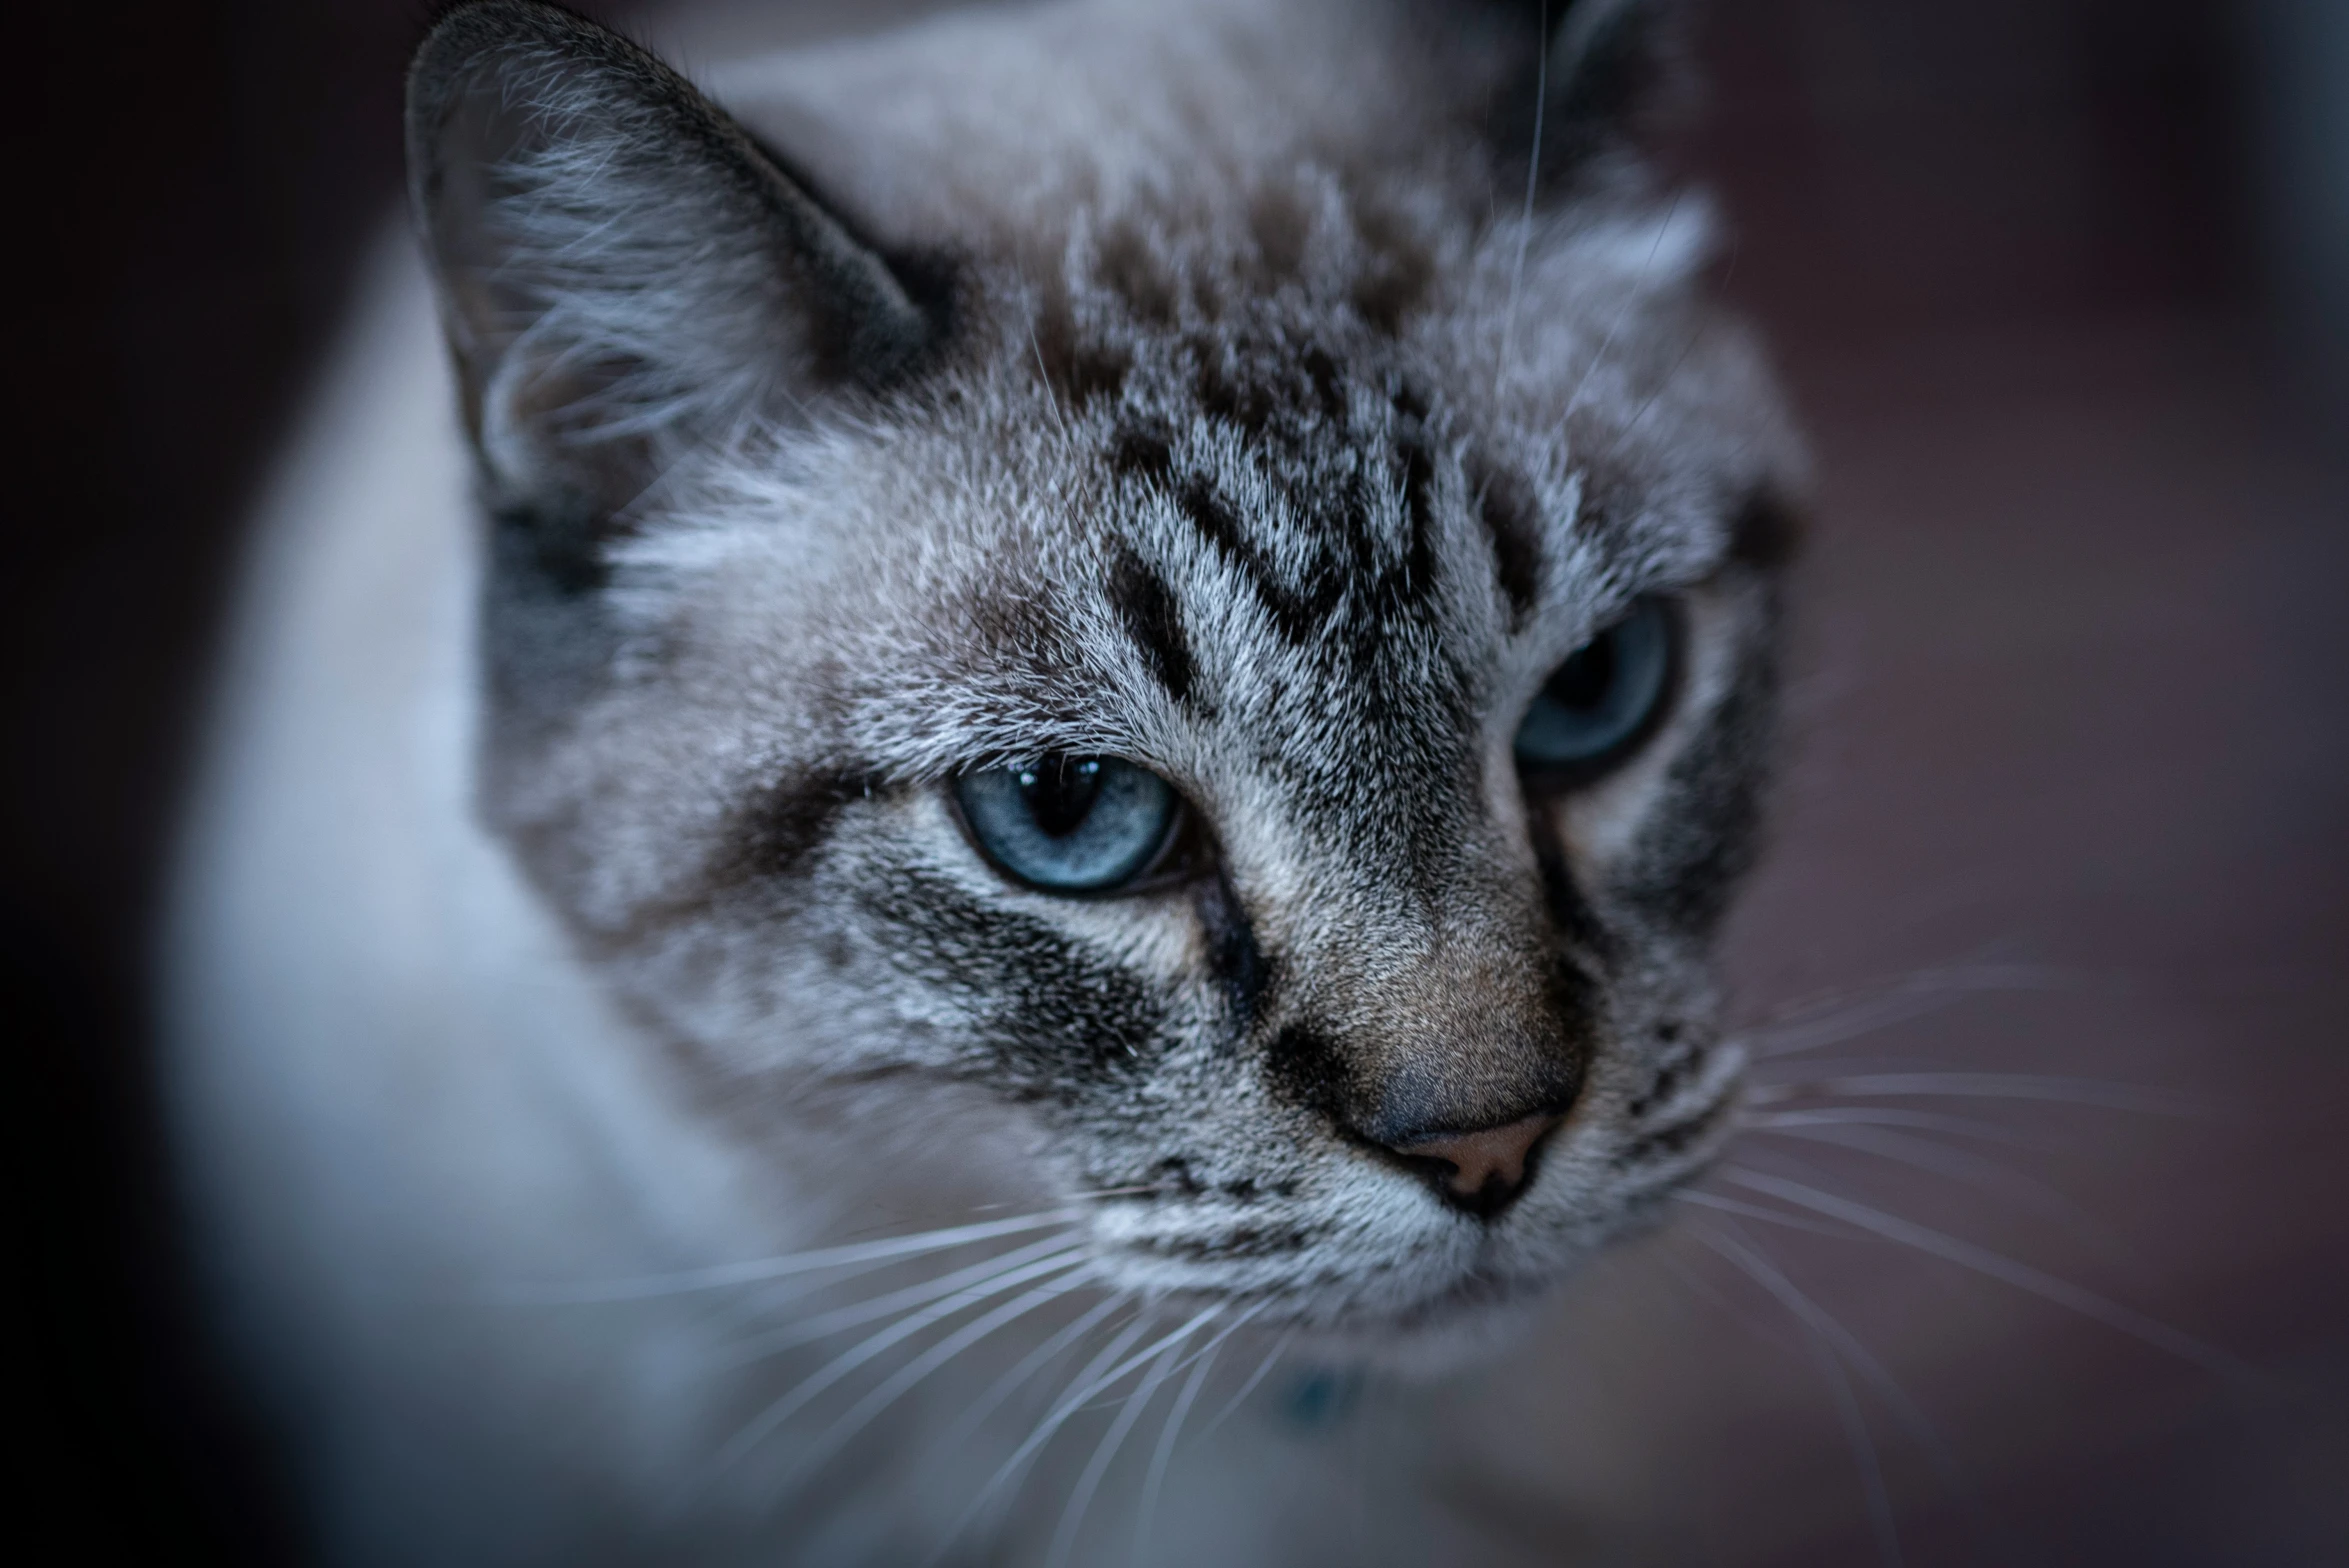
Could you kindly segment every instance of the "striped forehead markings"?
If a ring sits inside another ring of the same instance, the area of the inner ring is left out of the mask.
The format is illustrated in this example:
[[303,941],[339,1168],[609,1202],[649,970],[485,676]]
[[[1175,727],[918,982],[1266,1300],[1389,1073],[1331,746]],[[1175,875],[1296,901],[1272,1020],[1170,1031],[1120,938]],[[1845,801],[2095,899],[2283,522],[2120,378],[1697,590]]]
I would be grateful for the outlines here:
[[[1349,475],[1335,496],[1299,496],[1293,482],[1285,499],[1308,502],[1303,570],[1287,571],[1256,536],[1263,525],[1205,474],[1178,466],[1170,439],[1158,430],[1128,426],[1118,431],[1108,456],[1111,471],[1164,498],[1212,551],[1237,571],[1267,612],[1277,633],[1292,646],[1309,647],[1328,641],[1341,610],[1347,610],[1349,641],[1365,645],[1386,621],[1418,611],[1436,581],[1435,459],[1414,427],[1393,434],[1386,472],[1400,494],[1404,524],[1400,539],[1381,539],[1375,524],[1377,471]],[[1153,612],[1148,584],[1127,574],[1119,611],[1142,642],[1142,629],[1162,626],[1168,618]],[[1145,658],[1160,663],[1165,639],[1155,635],[1144,643]]]
[[1108,588],[1110,601],[1127,633],[1141,652],[1145,668],[1175,702],[1191,702],[1195,686],[1195,665],[1176,600],[1162,577],[1129,548],[1121,546],[1113,560]]
[[1518,476],[1504,468],[1479,466],[1472,474],[1474,512],[1494,557],[1496,580],[1508,604],[1512,629],[1522,628],[1539,602],[1544,566],[1536,506],[1529,489]]

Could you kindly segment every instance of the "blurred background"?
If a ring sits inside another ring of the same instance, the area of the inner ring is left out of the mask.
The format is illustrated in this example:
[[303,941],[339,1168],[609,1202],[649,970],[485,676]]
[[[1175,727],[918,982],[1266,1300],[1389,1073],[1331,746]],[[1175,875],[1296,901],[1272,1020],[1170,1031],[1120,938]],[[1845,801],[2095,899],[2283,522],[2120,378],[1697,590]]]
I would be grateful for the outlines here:
[[[1701,34],[1708,111],[1669,155],[1721,197],[1737,237],[1723,280],[1769,332],[1816,442],[1819,514],[1799,588],[1792,745],[1773,853],[1732,933],[1737,1011],[1787,1051],[1763,1069],[1787,1108],[1853,1101],[1855,1080],[1908,1079],[1890,1107],[1978,1121],[1929,1145],[1756,1135],[1711,1190],[1755,1202],[1753,1180],[1846,1193],[1982,1255],[1842,1224],[1826,1236],[1713,1208],[1587,1281],[1527,1398],[1511,1474],[1461,1485],[1561,1562],[2299,1564],[2349,1559],[2349,506],[2349,3],[2293,0],[1715,0]],[[14,373],[24,446],[6,603],[5,947],[23,1086],[12,1092],[19,1431],[51,1478],[31,1493],[77,1552],[259,1563],[291,1560],[267,1444],[196,1348],[146,1081],[147,928],[251,497],[398,191],[400,67],[433,10],[421,0],[43,6],[10,101],[30,364]],[[790,0],[728,0],[674,42],[768,29]],[[2048,1299],[2068,1289],[2146,1316],[2115,1323]],[[2205,1345],[2273,1374],[2264,1387],[2212,1370]],[[852,27],[917,7],[848,6]]]

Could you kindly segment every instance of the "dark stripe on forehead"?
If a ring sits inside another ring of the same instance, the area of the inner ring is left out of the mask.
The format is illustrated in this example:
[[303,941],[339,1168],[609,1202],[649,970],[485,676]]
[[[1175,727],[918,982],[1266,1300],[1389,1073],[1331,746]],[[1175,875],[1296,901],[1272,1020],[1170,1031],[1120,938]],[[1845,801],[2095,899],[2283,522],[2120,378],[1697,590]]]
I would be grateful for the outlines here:
[[1065,294],[1051,292],[1029,322],[1030,343],[1035,359],[1057,401],[1066,409],[1082,409],[1096,402],[1114,402],[1120,397],[1133,366],[1131,345],[1083,332],[1074,319]]
[[1353,627],[1357,640],[1375,641],[1379,618],[1405,613],[1431,589],[1435,575],[1434,526],[1429,512],[1433,465],[1423,451],[1406,451],[1399,465],[1409,513],[1409,535],[1401,561],[1381,563],[1369,520],[1374,499],[1361,479],[1349,486],[1340,515],[1315,542],[1315,558],[1302,585],[1285,582],[1273,562],[1250,537],[1238,511],[1205,476],[1187,476],[1176,483],[1171,494],[1177,511],[1215,552],[1242,574],[1284,641],[1306,648],[1327,641],[1331,620],[1351,593],[1371,621]]
[[[1143,420],[1117,430],[1106,459],[1113,474],[1165,497],[1208,547],[1243,576],[1285,642],[1309,648],[1329,640],[1332,617],[1347,609],[1347,639],[1359,654],[1374,648],[1393,618],[1411,615],[1435,584],[1443,471],[1426,400],[1399,379],[1386,386],[1386,410],[1351,395],[1340,361],[1320,346],[1280,352],[1239,353],[1200,353],[1195,391],[1203,424],[1236,435],[1266,496],[1235,494],[1212,475],[1178,461],[1178,426]],[[1272,508],[1267,516],[1250,515],[1250,504]]]
[[1176,702],[1189,700],[1194,688],[1194,664],[1176,602],[1162,578],[1130,550],[1121,552],[1112,567],[1108,589],[1110,600],[1127,632],[1140,651],[1146,668]]
[[1206,478],[1195,475],[1182,481],[1174,494],[1177,510],[1215,551],[1243,574],[1280,635],[1293,645],[1307,646],[1320,639],[1344,592],[1344,583],[1333,573],[1322,573],[1310,595],[1297,595],[1279,580],[1272,565],[1245,535],[1240,518]]
[[[1403,501],[1407,543],[1399,572],[1380,572],[1377,579],[1383,613],[1403,611],[1432,587],[1435,574],[1437,523],[1435,512],[1435,461],[1424,423],[1424,409],[1410,393],[1396,394],[1395,466]],[[1361,511],[1354,521],[1358,559],[1367,567],[1370,550],[1370,509],[1375,499],[1365,493],[1356,499]]]
[[1237,356],[1211,348],[1199,355],[1194,380],[1194,391],[1200,411],[1210,417],[1254,433],[1277,427],[1299,428],[1317,421],[1342,431],[1347,419],[1347,389],[1337,360],[1323,348],[1311,347],[1295,357]]
[[1157,430],[1125,425],[1115,434],[1108,462],[1114,473],[1146,485],[1171,489],[1173,475],[1172,444]]
[[1539,527],[1534,498],[1516,473],[1492,466],[1474,472],[1476,514],[1493,553],[1496,580],[1510,608],[1512,629],[1523,624],[1538,602],[1543,568]]

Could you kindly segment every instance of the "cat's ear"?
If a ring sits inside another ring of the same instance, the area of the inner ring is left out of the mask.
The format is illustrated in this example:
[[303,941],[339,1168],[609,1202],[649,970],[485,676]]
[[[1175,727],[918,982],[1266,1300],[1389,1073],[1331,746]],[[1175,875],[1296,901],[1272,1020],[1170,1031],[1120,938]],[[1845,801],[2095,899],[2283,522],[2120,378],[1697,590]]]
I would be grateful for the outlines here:
[[436,277],[470,430],[494,504],[502,513],[535,513],[584,553],[650,481],[663,453],[756,414],[788,419],[838,389],[880,386],[919,354],[930,327],[888,266],[765,157],[748,136],[679,75],[627,40],[558,8],[530,0],[479,0],[451,11],[429,34],[410,71],[406,117],[412,195]]
[[1494,107],[1492,134],[1508,160],[1529,171],[1537,197],[1556,197],[1628,166],[1645,135],[1662,115],[1684,99],[1689,80],[1685,50],[1688,5],[1682,0],[1516,0],[1517,23],[1530,43],[1525,66]]

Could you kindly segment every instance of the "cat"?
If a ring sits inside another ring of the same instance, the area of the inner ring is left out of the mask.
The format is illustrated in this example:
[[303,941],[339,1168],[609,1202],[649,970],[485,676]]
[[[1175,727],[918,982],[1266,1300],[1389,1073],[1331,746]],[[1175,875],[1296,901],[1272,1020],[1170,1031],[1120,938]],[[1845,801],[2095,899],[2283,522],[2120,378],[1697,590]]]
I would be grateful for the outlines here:
[[[321,1558],[336,1562],[1366,1562],[1494,1552],[1410,1490],[1443,1437],[1408,1414],[1413,1392],[1506,1349],[1558,1283],[1705,1166],[1731,1128],[1741,1061],[1722,1041],[1707,948],[1756,838],[1769,756],[1781,570],[1803,483],[1799,446],[1758,344],[1707,291],[1713,220],[1650,168],[1638,131],[1671,74],[1672,16],[1657,4],[1075,0],[955,13],[712,68],[706,94],[638,44],[539,0],[470,0],[430,31],[408,81],[413,245],[395,243],[266,512],[177,883],[168,959],[173,1123],[222,1326],[282,1432]],[[1391,1403],[1352,1418],[1397,1445],[1377,1461],[1294,1440],[1368,1385]]]

